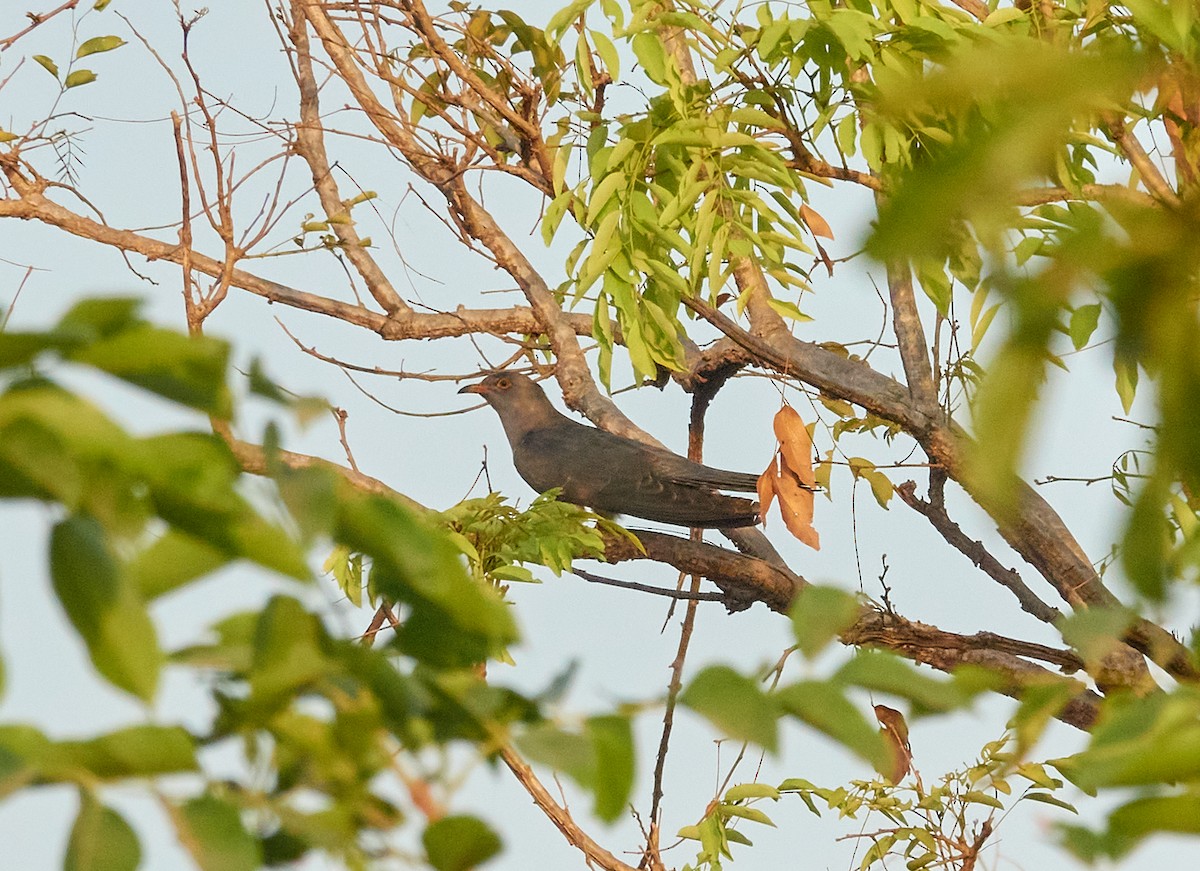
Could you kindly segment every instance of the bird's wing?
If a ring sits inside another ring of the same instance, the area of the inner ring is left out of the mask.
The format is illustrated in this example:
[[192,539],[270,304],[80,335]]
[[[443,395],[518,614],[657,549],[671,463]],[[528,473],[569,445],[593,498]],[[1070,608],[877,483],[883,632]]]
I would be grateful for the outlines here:
[[757,505],[751,501],[715,493],[717,487],[753,489],[743,478],[755,482],[754,476],[739,476],[695,464],[661,449],[651,447],[600,430],[573,423],[570,427],[560,426],[528,432],[514,452],[514,459],[525,481],[539,491],[561,486],[563,500],[589,506],[596,510],[687,526],[725,527],[754,525],[757,521]]
[[691,461],[668,451],[654,449],[653,463],[657,474],[661,479],[686,486],[746,492],[753,492],[757,490],[758,476],[753,474],[729,471],[715,468]]

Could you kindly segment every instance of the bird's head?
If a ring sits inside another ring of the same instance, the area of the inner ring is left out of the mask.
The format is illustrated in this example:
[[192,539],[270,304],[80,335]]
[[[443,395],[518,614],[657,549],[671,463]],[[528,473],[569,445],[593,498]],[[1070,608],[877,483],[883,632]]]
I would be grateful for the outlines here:
[[490,374],[481,382],[463,387],[457,392],[461,394],[468,393],[478,394],[490,400],[492,396],[512,391],[516,378],[523,378],[515,373],[501,371]]
[[480,395],[490,404],[499,411],[512,408],[520,409],[527,413],[549,403],[540,386],[523,374],[506,371],[501,371],[490,374],[478,383],[466,386],[459,390],[459,394],[470,393]]
[[500,417],[509,441],[514,444],[522,439],[532,430],[554,425],[561,416],[548,399],[540,386],[523,374],[506,371],[498,371],[489,375],[480,382],[462,388],[457,392],[481,395]]

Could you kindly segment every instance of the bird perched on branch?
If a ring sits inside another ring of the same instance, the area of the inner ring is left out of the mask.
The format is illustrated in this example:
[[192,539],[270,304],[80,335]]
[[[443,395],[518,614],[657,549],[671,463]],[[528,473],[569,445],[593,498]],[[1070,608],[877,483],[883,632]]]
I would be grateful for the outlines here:
[[669,451],[578,423],[559,412],[551,403],[540,386],[522,374],[499,371],[458,392],[480,394],[498,413],[511,446],[515,468],[524,480],[539,493],[561,487],[559,498],[603,513],[620,514],[688,527],[725,528],[752,526],[759,521],[757,501],[724,495],[718,491],[756,492],[758,478],[754,475],[716,469],[688,460]]

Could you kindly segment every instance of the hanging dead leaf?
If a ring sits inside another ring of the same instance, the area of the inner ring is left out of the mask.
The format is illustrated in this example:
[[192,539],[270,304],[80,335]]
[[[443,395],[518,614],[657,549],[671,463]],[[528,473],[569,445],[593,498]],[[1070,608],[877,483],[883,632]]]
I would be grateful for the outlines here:
[[806,427],[800,415],[790,406],[784,404],[773,418],[773,430],[780,444],[780,450],[785,466],[792,471],[803,485],[815,488],[815,481],[812,470],[812,442]]
[[815,210],[806,204],[800,205],[800,214],[805,223],[815,236],[823,237],[832,240],[835,238],[828,222]]
[[912,753],[909,741],[907,724],[901,712],[886,706],[876,704],[873,710],[882,727],[881,731],[893,757],[893,769],[886,775],[892,784],[899,783],[911,769]]
[[779,501],[780,511],[789,532],[799,540],[816,550],[820,549],[819,535],[812,525],[815,496],[813,491],[805,487],[802,482],[785,466],[772,482]]
[[767,513],[775,497],[774,481],[778,474],[779,456],[777,452],[772,458],[768,467],[759,477],[757,485],[757,492],[759,504],[759,512],[760,522],[765,526]]
[[834,273],[834,262],[828,253],[819,242],[815,242],[818,254],[818,255],[825,266],[829,277],[833,277]]

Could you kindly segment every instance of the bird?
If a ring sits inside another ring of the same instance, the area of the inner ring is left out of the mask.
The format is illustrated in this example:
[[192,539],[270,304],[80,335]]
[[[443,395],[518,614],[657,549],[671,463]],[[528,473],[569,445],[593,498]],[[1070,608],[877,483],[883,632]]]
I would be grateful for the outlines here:
[[759,522],[759,502],[723,494],[721,490],[757,492],[757,475],[722,470],[699,464],[669,451],[573,421],[555,408],[539,385],[521,373],[500,370],[458,391],[482,396],[499,416],[511,447],[514,465],[521,477],[539,494],[560,487],[558,499],[583,506],[605,515],[623,515],[692,528],[729,528],[753,526]]

